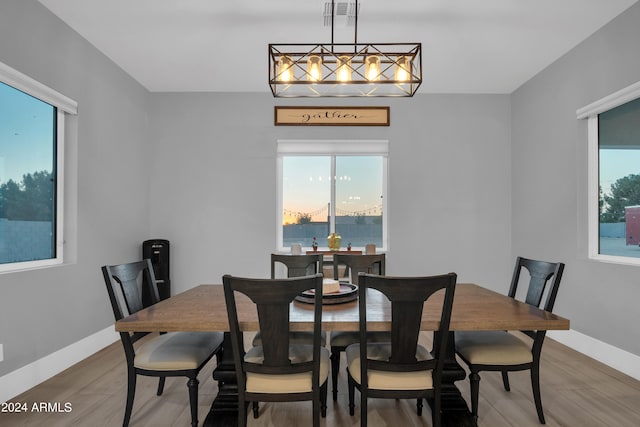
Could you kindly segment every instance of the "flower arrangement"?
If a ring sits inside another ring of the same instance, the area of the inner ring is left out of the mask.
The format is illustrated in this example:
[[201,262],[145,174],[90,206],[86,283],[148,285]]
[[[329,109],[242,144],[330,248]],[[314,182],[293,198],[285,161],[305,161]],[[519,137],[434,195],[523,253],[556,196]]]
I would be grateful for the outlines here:
[[314,251],[317,251],[318,247],[318,243],[316,237],[313,237],[312,242],[312,247]]
[[347,245],[347,250],[350,251],[351,251],[351,242],[348,242]]

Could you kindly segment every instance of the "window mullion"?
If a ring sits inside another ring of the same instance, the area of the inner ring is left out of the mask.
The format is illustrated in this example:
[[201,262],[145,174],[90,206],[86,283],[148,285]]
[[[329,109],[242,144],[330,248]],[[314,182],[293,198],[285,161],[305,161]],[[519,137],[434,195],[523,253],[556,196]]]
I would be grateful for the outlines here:
[[335,232],[336,228],[336,155],[331,156],[331,166],[330,179],[331,191],[330,210],[329,214],[330,218],[329,231],[331,233]]

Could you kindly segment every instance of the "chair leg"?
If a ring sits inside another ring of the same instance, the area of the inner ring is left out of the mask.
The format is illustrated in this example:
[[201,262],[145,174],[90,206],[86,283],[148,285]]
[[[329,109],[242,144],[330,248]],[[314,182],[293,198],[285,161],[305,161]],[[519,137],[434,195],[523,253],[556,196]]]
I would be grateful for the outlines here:
[[508,375],[508,371],[502,371],[502,376],[504,388],[506,391],[510,391],[510,387]]
[[159,380],[157,392],[157,396],[161,396],[163,393],[166,377],[159,377]]
[[360,391],[361,401],[361,413],[360,426],[362,427],[366,427],[368,422],[367,416],[368,408],[368,402],[366,394],[366,391],[364,394],[361,387]]
[[328,381],[325,381],[321,387],[320,390],[321,412],[321,414],[322,418],[326,418],[327,408],[327,403],[328,385]]
[[255,401],[253,401],[252,404],[253,418],[256,419],[259,417],[259,402]]
[[423,405],[422,398],[417,398],[417,404],[416,402],[417,411],[417,415],[419,416],[423,415],[422,414]]
[[319,391],[314,391],[314,397],[312,403],[312,414],[313,418],[312,423],[313,427],[320,427],[320,414],[321,410],[320,407],[321,405],[320,400]]
[[480,377],[477,372],[472,370],[469,376],[470,382],[471,397],[472,415],[477,422],[478,416],[478,409],[479,391],[479,387]]
[[247,425],[247,418],[248,414],[247,407],[247,403],[245,399],[243,394],[238,396],[238,421],[237,426],[240,427],[246,427]]
[[355,395],[355,382],[349,373],[348,374],[348,401],[349,413],[352,417],[354,415],[355,409],[354,399]]
[[198,413],[198,390],[199,380],[195,376],[190,378],[189,379],[187,385],[188,385],[190,406],[191,414],[191,425],[194,427],[198,427],[197,411]]
[[434,398],[430,402],[431,409],[432,415],[432,421],[433,427],[441,427],[441,390],[436,390]]
[[539,366],[535,365],[531,368],[531,380],[534,399],[535,404],[539,420],[541,424],[545,424],[545,420],[542,406],[540,389],[539,378]]
[[128,427],[130,421],[135,394],[137,376],[133,367],[128,368],[127,395],[123,425],[123,427]]
[[331,349],[331,354],[330,358],[331,362],[332,387],[332,393],[333,401],[337,401],[338,385],[338,377],[340,365],[340,350],[333,347]]

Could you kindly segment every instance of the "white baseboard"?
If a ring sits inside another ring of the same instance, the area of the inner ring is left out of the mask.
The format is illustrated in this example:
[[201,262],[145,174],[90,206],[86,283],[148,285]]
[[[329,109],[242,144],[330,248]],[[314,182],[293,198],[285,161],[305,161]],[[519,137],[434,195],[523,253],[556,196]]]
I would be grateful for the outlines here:
[[574,330],[567,331],[548,331],[546,336],[594,359],[638,380],[640,380],[640,356],[631,353],[598,340]]
[[81,340],[1,377],[0,378],[0,402],[5,402],[59,373],[116,341],[120,339],[112,325]]

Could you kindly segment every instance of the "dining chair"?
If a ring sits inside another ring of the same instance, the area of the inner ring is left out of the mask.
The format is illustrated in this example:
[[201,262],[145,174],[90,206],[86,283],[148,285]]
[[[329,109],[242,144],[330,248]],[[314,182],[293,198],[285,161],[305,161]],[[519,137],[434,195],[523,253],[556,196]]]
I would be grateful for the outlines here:
[[[322,295],[322,274],[295,278],[271,279],[254,279],[235,277],[228,275],[223,276],[223,281],[238,388],[238,426],[243,427],[247,422],[247,406],[249,402],[276,402],[312,400],[313,427],[320,427],[320,414],[326,415],[327,382],[329,367],[329,352],[321,343]],[[313,344],[293,344],[290,340],[290,305],[296,296],[308,289],[315,289],[313,333]],[[256,309],[251,308],[251,316],[257,312],[259,327],[263,337],[261,346],[255,346],[246,351],[244,345],[242,324],[245,320],[247,305],[252,303]]]
[[[286,268],[286,277],[299,277],[318,273],[322,271],[323,259],[323,254],[307,254],[301,255],[277,254],[271,253],[271,279],[275,279],[277,274],[278,266],[281,265]],[[290,343],[297,344],[313,344],[313,333],[305,331],[290,331]],[[258,331],[254,336],[252,342],[252,346],[258,346],[262,345],[262,334]],[[254,418],[259,418],[259,405],[257,401],[253,401],[253,414]],[[326,334],[323,330],[321,334],[321,342],[323,346],[326,344]]]
[[276,271],[279,264],[283,265],[286,269],[286,277],[299,277],[318,273],[322,272],[323,254],[307,254],[295,255],[271,253],[271,277],[272,279],[276,278]]
[[[539,383],[540,355],[546,332],[545,330],[533,331],[521,331],[529,337],[530,341],[526,342],[508,331],[455,331],[455,344],[456,352],[470,369],[470,381],[472,413],[477,421],[478,415],[478,410],[480,371],[498,371],[502,373],[503,384],[506,391],[510,391],[508,372],[515,371],[530,370],[531,382],[536,409],[540,423],[545,424]],[[508,296],[515,299],[522,269],[526,269],[530,277],[525,299],[526,303],[551,312],[553,308],[564,269],[564,264],[559,262],[555,263],[517,257]],[[541,307],[548,281],[553,278],[551,285],[547,291],[545,304]]]
[[[299,277],[316,274],[322,271],[323,255],[319,254],[294,255],[280,254],[271,254],[271,279],[275,279],[278,264],[283,264],[286,268],[286,277]],[[313,336],[313,332],[299,331],[292,331],[290,334],[290,341],[295,344],[312,344]],[[252,342],[253,347],[261,345],[262,336],[260,332],[257,332]],[[326,334],[324,331],[321,336],[321,342],[324,346],[326,342]]]
[[[124,349],[127,366],[127,394],[123,426],[128,426],[131,417],[136,387],[137,375],[159,377],[157,396],[162,395],[166,377],[187,377],[192,426],[197,426],[198,396],[198,373],[214,354],[219,358],[222,350],[223,334],[219,332],[176,332],[154,335],[144,332],[129,333],[121,331],[120,336]],[[151,305],[159,301],[157,284],[150,259],[140,261],[117,265],[103,266],[102,271],[116,321],[143,309],[142,294],[142,286],[147,286]],[[147,337],[138,345],[133,345],[144,337]]]
[[[388,277],[372,275],[360,275],[359,312],[359,328],[360,342],[349,346],[346,350],[349,396],[349,415],[354,415],[355,410],[354,397],[356,388],[360,390],[361,411],[360,426],[367,426],[367,406],[368,398],[389,398],[398,399],[417,398],[418,416],[422,414],[422,399],[426,399],[431,408],[433,427],[441,427],[441,388],[443,367],[445,360],[451,313],[457,276],[454,272],[449,274],[424,277]],[[389,342],[371,342],[367,323],[369,307],[367,303],[371,290],[379,291],[391,304],[391,338]],[[418,343],[423,311],[427,301],[433,299],[433,303],[429,301],[429,310],[439,310],[439,327],[434,335],[433,348],[431,352]]]
[[[380,254],[362,255],[350,254],[333,254],[333,275],[335,280],[339,280],[339,272],[341,267],[346,266],[345,275],[348,276],[353,284],[358,285],[359,275],[361,273],[385,275],[386,269],[386,254]],[[334,401],[337,401],[338,385],[338,377],[340,366],[340,357],[349,345],[359,342],[359,336],[358,332],[348,331],[334,331],[330,333],[330,338],[332,373],[332,396]],[[382,342],[389,341],[391,335],[386,332],[369,332],[369,342],[377,341]]]

